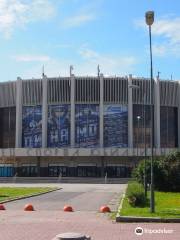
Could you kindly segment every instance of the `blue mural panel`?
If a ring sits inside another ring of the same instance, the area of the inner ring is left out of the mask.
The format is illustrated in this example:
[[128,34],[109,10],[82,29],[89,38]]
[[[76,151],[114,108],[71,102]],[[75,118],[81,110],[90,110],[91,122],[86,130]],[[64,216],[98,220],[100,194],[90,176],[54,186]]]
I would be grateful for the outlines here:
[[64,105],[50,105],[48,109],[48,147],[62,147],[69,146],[70,144],[70,105],[66,104],[62,104]]
[[99,105],[95,104],[77,104],[75,107],[75,141],[76,147],[88,148],[89,147],[98,147],[99,145]]
[[117,105],[113,104],[115,105],[105,105],[104,108],[104,146],[107,147],[128,147],[128,110],[127,106]]
[[42,107],[40,106],[25,106],[23,107],[22,126],[22,146],[29,148],[27,147],[37,148],[42,146]]

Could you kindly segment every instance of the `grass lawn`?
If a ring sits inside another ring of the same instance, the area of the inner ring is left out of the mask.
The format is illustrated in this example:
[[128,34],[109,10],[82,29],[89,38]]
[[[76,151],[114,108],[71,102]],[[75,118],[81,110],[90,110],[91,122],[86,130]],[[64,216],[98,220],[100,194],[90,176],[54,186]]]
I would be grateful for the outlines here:
[[43,187],[35,187],[29,188],[31,187],[26,188],[22,187],[0,187],[0,202],[7,200],[10,200],[19,197],[29,196],[29,195],[48,192],[51,190],[55,189],[57,188]]
[[[123,204],[123,206],[120,212],[120,215],[123,216],[135,216],[152,217],[171,218],[180,218],[180,193],[164,192],[160,192],[156,191],[155,194],[155,213],[150,213],[149,207],[149,203],[144,207],[132,207],[128,202],[127,198],[125,197]],[[148,194],[148,203],[149,201],[149,192]]]

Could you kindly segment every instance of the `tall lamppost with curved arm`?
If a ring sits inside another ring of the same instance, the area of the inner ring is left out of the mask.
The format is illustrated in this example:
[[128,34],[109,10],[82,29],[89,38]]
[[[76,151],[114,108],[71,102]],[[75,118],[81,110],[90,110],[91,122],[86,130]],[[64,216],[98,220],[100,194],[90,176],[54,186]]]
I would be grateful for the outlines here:
[[150,212],[153,213],[155,212],[154,193],[154,179],[153,162],[153,146],[154,140],[153,142],[154,134],[154,123],[153,116],[154,118],[153,109],[153,73],[152,56],[152,51],[151,34],[151,27],[154,22],[154,13],[153,11],[149,11],[145,13],[146,24],[148,25],[149,29],[149,36],[150,54],[150,89],[151,95],[150,93],[151,99],[151,104],[150,102],[151,108],[151,181],[150,198]]

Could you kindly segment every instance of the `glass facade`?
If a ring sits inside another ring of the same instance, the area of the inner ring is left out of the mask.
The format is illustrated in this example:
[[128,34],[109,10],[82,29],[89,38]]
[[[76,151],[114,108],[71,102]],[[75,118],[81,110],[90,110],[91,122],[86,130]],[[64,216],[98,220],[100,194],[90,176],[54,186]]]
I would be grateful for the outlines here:
[[95,104],[77,104],[75,107],[75,141],[76,147],[80,147],[84,148],[89,147],[98,147],[99,145],[99,105]]
[[6,108],[1,108],[0,111],[0,148],[14,148],[15,146],[15,141],[16,123],[16,108],[14,107],[10,107]]
[[[99,134],[100,130],[99,115],[99,104],[75,104],[75,147],[84,148],[88,148],[99,147]],[[114,104],[104,105],[104,147],[128,147],[128,108],[126,105]],[[47,142],[48,147],[70,147],[70,124],[71,104],[62,104],[60,105],[48,105],[48,119]],[[39,148],[42,146],[42,106],[23,106],[22,127],[22,147]],[[133,141],[134,147],[145,148],[144,140],[146,139],[146,147],[150,147],[151,126],[150,105],[133,104]],[[173,148],[178,147],[178,107],[173,107],[161,106],[160,111],[160,126],[161,148]],[[15,148],[16,119],[16,107],[8,107],[6,108],[0,108],[0,148]]]
[[161,143],[161,147],[167,148],[171,148],[178,147],[178,111],[176,107],[173,107],[161,106],[160,113],[160,127]]
[[146,142],[146,147],[150,147],[151,135],[151,109],[150,105],[142,105],[134,104],[133,107],[133,143],[134,147],[144,148]]
[[70,105],[66,104],[62,105],[52,105],[48,107],[48,147],[60,147],[69,146],[70,144]]
[[107,177],[115,177],[124,178],[129,177],[131,176],[132,168],[127,166],[108,166],[107,168],[106,166]]
[[42,146],[42,107],[40,106],[25,106],[23,107],[22,126],[22,145],[23,147],[32,148],[38,148]]
[[107,147],[128,147],[128,110],[127,106],[117,105],[113,104],[115,105],[105,105],[104,108],[104,146]]

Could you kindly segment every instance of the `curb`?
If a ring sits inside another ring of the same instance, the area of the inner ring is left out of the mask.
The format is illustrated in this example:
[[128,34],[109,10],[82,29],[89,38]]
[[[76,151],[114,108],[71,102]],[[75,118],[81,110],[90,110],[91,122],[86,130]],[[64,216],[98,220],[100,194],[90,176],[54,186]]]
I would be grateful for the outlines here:
[[123,202],[126,194],[124,192],[122,196],[122,197],[119,208],[118,207],[118,211],[119,213],[122,208]]
[[17,197],[12,199],[1,201],[0,200],[0,204],[2,204],[15,201],[24,199],[38,196],[46,194],[59,190],[63,189],[61,188],[55,188],[57,189],[53,189],[45,192],[33,194],[26,196]]
[[165,219],[156,217],[153,218],[151,217],[142,217],[126,216],[122,216],[118,215],[117,217],[116,215],[116,222],[130,222],[128,223],[137,222],[145,222],[150,223],[148,222],[163,223],[180,223],[180,218],[163,218]]
[[116,216],[116,222],[125,222],[129,223],[138,222],[145,222],[150,223],[148,222],[163,223],[180,223],[180,218],[167,218],[151,217],[143,217],[127,216],[121,216],[119,213],[122,208],[123,203],[125,196],[125,194],[123,194],[123,196],[121,200],[120,206],[119,206],[117,215]]

